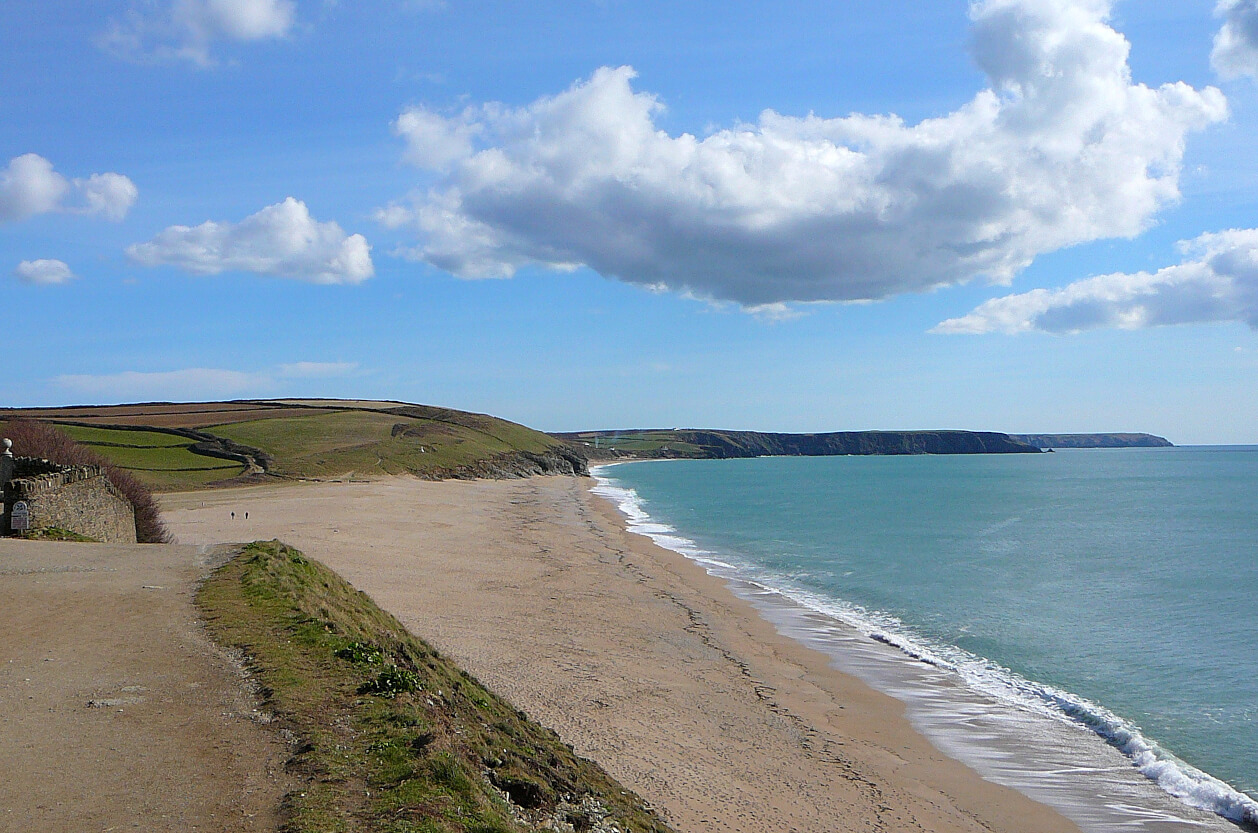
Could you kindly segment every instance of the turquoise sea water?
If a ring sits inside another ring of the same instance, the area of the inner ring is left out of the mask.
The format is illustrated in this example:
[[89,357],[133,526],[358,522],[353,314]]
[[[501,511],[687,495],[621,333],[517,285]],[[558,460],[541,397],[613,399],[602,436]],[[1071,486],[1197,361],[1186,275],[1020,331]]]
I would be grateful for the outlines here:
[[[1080,451],[1035,455],[790,458],[634,463],[600,469],[604,493],[618,501],[640,530],[761,592],[855,627],[936,668],[945,685],[969,689],[1003,708],[1087,727],[1052,743],[1117,748],[1148,790],[1238,821],[1258,822],[1258,451],[1258,447],[1190,447],[1186,448]],[[1099,779],[1088,776],[1064,803],[1104,802],[1111,814],[1092,827],[1111,829],[1128,804],[1133,828],[1151,817],[1148,829],[1166,829],[1167,815],[1143,811],[1157,800],[1136,791],[1119,799],[1090,796]],[[980,758],[982,744],[1017,744],[1008,737],[957,742]],[[891,685],[903,689],[935,685],[929,681]]]

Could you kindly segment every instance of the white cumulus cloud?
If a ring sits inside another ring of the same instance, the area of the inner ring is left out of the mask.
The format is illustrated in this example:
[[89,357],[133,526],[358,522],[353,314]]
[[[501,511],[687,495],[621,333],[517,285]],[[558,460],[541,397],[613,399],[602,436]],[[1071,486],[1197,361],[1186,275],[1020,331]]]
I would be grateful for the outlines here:
[[41,213],[60,212],[98,215],[114,221],[122,220],[138,197],[138,190],[130,178],[116,173],[93,174],[87,178],[70,180],[55,170],[51,162],[38,154],[28,153],[11,159],[6,167],[0,170],[0,222],[20,220]]
[[447,118],[419,106],[409,109],[401,114],[394,125],[395,133],[407,140],[407,160],[418,167],[434,169],[443,169],[451,163],[472,155],[474,137],[484,129],[476,120],[476,110],[468,110],[459,118]]
[[64,374],[52,380],[59,386],[97,400],[113,402],[147,400],[197,401],[265,394],[302,379],[328,379],[346,376],[359,369],[358,363],[300,361],[257,371],[247,371],[201,367],[162,371],[128,371],[100,374]]
[[1223,25],[1215,37],[1211,58],[1212,67],[1224,77],[1230,79],[1245,75],[1258,78],[1258,0],[1220,0],[1214,13],[1224,19]]
[[348,375],[358,369],[358,362],[324,362],[302,361],[293,363],[283,364],[279,366],[280,375],[289,378],[330,378]]
[[29,153],[12,159],[4,170],[0,172],[0,220],[16,220],[57,210],[69,188],[69,182],[56,171],[48,160],[34,153]]
[[25,283],[35,285],[55,285],[67,282],[75,277],[69,266],[65,262],[55,259],[39,259],[31,261],[21,261],[14,271],[15,278]]
[[247,41],[283,38],[290,32],[295,21],[296,0],[178,0],[159,4],[151,0],[138,7],[133,7],[123,19],[113,21],[101,38],[101,46],[120,57],[136,60],[188,60],[204,68],[215,64],[211,51],[213,43],[220,40]]
[[394,126],[408,141],[407,158],[438,173],[436,185],[379,211],[382,223],[413,228],[421,239],[413,255],[462,277],[507,277],[528,264],[566,270],[584,265],[610,277],[753,306],[791,301],[870,300],[980,277],[1006,283],[1039,254],[1079,242],[1141,233],[1158,210],[1177,199],[1180,163],[1187,134],[1226,117],[1226,102],[1219,90],[1174,83],[1152,88],[1131,81],[1127,40],[1107,24],[1110,3],[1103,0],[988,0],[972,5],[974,56],[991,83],[963,107],[944,116],[909,125],[896,116],[793,117],[766,110],[754,124],[740,124],[705,137],[670,135],[655,125],[663,106],[654,95],[633,90],[630,67],[603,68],[567,90],[516,109],[488,104],[445,117],[423,108],[407,109]]
[[191,368],[171,371],[151,372],[129,371],[111,374],[67,374],[56,377],[55,382],[63,388],[111,402],[146,400],[197,400],[223,398],[242,395],[263,390],[270,382],[269,376],[262,374],[211,368]]
[[86,203],[85,212],[91,214],[98,214],[111,221],[121,221],[138,198],[138,190],[132,181],[125,176],[114,173],[92,174],[85,180],[76,180],[75,185],[81,192]]
[[1071,333],[1100,328],[1132,329],[1175,324],[1242,321],[1258,329],[1258,229],[1237,229],[1207,234],[1179,245],[1186,258],[1181,263],[1152,272],[1108,274],[1079,281],[1057,290],[1041,289],[989,300],[967,315],[942,322],[932,332],[948,334],[1014,333],[1029,332]]
[[169,265],[198,274],[216,274],[226,271],[240,271],[305,280],[322,284],[352,284],[361,282],[374,274],[369,245],[361,234],[347,235],[337,223],[315,221],[303,202],[290,197],[281,202],[267,207],[237,223],[208,221],[197,226],[170,226],[148,242],[131,245],[125,250],[132,260],[146,266]]

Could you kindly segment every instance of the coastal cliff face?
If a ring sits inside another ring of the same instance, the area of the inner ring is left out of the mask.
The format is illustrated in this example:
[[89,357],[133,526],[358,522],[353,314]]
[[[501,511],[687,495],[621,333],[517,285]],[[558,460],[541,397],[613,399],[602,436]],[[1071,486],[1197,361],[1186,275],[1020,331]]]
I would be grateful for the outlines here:
[[741,458],[764,456],[799,456],[1038,453],[1041,449],[999,433],[952,430],[932,431],[861,431],[801,434],[685,429],[665,430],[605,431],[558,435],[577,446],[592,459],[613,459],[627,457],[664,457],[710,459]]
[[426,472],[419,475],[424,479],[511,479],[542,475],[585,476],[589,474],[587,458],[576,449],[565,446],[556,446],[542,453],[523,451],[511,452],[466,465]]
[[944,454],[1013,453],[1036,453],[1039,449],[1015,441],[1003,434],[987,432],[949,431],[916,431],[910,432],[878,431],[839,432],[820,434],[786,434],[751,432],[730,432],[680,431],[682,441],[699,446],[711,457],[717,458],[777,455],[800,456]]
[[1016,440],[1030,444],[1042,449],[1053,448],[1121,448],[1144,447],[1173,447],[1173,443],[1162,437],[1144,433],[1094,433],[1092,434],[1032,434],[1010,435]]

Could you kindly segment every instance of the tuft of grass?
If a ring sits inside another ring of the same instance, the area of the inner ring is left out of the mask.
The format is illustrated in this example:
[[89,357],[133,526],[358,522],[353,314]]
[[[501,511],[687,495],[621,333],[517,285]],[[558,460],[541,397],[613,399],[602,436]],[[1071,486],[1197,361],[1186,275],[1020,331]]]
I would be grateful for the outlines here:
[[73,542],[97,542],[97,539],[58,527],[44,527],[38,529],[28,530],[17,533],[18,537],[29,540]]
[[575,820],[596,819],[601,831],[670,833],[662,821],[597,765],[579,757],[551,731],[536,724],[434,650],[329,569],[278,541],[252,543],[203,583],[196,597],[216,641],[244,652],[279,724],[297,738],[288,769],[303,783],[285,798],[285,833],[330,833],[334,831],[379,831],[387,833],[507,833],[561,829]]
[[372,694],[393,698],[401,694],[415,692],[422,689],[419,677],[415,672],[394,665],[390,665],[377,674],[375,678],[365,681],[357,690],[359,694]]

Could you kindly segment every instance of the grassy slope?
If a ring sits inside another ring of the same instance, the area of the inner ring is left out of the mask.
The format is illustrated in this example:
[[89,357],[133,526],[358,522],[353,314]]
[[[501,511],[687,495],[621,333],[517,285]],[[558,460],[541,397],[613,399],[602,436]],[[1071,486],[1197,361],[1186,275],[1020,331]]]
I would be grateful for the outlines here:
[[[235,477],[243,472],[243,466],[234,462],[193,453],[189,447],[194,443],[190,439],[166,433],[64,425],[58,425],[59,429],[78,442],[88,447],[110,462],[131,472],[152,490],[175,490],[196,488]],[[15,449],[15,453],[22,454],[21,449]],[[0,421],[0,435],[4,424]]]
[[700,457],[704,456],[703,449],[696,445],[679,440],[673,431],[663,431],[617,432],[610,436],[595,432],[583,432],[574,436],[577,441],[593,446],[597,435],[598,448],[613,449],[629,453],[648,455],[666,449],[681,455]]
[[670,829],[596,765],[574,755],[553,732],[538,726],[445,659],[330,570],[278,542],[253,543],[204,583],[197,600],[208,620],[211,634],[221,643],[244,651],[279,723],[299,738],[289,768],[302,782],[285,800],[286,832],[354,831],[503,833],[544,829],[557,820],[577,831],[624,831],[664,833]]
[[192,488],[231,478],[243,473],[243,465],[230,461],[197,454],[189,450],[194,441],[173,434],[64,425],[59,428],[81,444],[86,445],[114,464],[131,471],[147,485],[154,490],[170,490]]
[[[539,432],[505,421],[471,415],[459,422],[430,418],[424,419],[373,411],[349,410],[332,413],[259,420],[213,426],[207,429],[211,433],[266,451],[274,458],[273,472],[286,476],[315,477],[338,475],[353,472],[363,475],[412,473],[432,474],[518,450],[542,453],[556,442]],[[394,426],[404,426],[396,436]]]
[[[112,425],[142,426],[178,417],[194,420],[200,431],[258,449],[270,456],[270,471],[285,477],[318,478],[356,474],[360,476],[410,473],[427,477],[443,477],[514,452],[543,454],[559,445],[558,440],[523,426],[489,416],[440,408],[399,403],[339,402],[332,400],[309,400],[306,408],[293,401],[144,405],[90,408],[7,411],[15,417],[25,416],[48,421],[107,421]],[[60,428],[118,466],[129,469],[152,489],[163,491],[195,489],[218,484],[244,473],[244,467],[233,461],[196,454],[190,450],[193,440],[167,433],[60,424]],[[219,422],[207,427],[207,415],[213,415]]]

